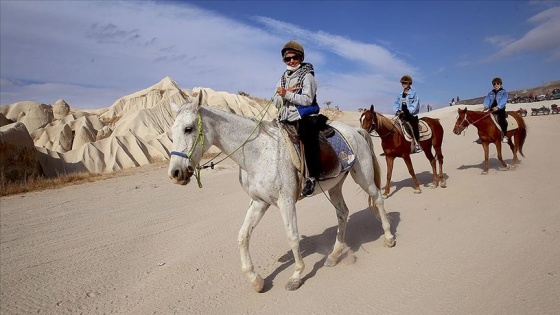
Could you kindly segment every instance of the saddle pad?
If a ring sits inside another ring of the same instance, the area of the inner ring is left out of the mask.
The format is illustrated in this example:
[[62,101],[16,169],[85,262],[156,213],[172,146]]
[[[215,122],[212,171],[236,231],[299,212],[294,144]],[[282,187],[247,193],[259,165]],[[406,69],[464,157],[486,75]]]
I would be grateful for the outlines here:
[[339,158],[342,168],[341,173],[347,170],[354,164],[355,160],[355,156],[352,150],[349,146],[347,142],[337,129],[333,128],[334,130],[334,134],[326,139],[331,145],[337,154]]
[[[506,118],[507,123],[508,123],[507,127],[507,131],[514,130],[518,128],[519,127],[517,122],[514,117],[508,114]],[[495,114],[492,114],[491,117],[497,128],[501,130]]]
[[[432,136],[432,131],[428,124],[424,121],[423,120],[419,120],[419,127],[420,141],[426,140],[431,138]],[[401,119],[397,119],[396,122],[398,125],[402,133],[405,138],[405,140],[410,142],[412,141],[412,137],[406,128],[403,127]]]

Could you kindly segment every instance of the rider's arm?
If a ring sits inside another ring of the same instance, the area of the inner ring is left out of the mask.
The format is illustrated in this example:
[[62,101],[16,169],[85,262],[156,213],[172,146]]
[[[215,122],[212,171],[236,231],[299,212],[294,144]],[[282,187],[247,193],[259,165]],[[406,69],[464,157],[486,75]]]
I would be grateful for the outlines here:
[[504,109],[506,105],[508,97],[508,94],[506,90],[503,89],[499,91],[497,97],[497,102],[498,106],[496,106],[500,109]]
[[312,105],[316,94],[317,86],[314,76],[309,73],[304,77],[301,89],[301,93],[298,93],[299,89],[293,92],[286,92],[285,99],[294,104],[299,105],[307,106]]

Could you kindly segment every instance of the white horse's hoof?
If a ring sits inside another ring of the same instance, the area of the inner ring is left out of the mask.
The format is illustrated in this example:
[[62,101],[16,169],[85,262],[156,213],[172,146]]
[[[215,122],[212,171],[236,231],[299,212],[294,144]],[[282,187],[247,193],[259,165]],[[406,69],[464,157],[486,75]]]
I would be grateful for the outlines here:
[[396,244],[394,237],[390,238],[385,238],[384,245],[386,247],[391,248],[395,246]]
[[329,257],[328,256],[325,262],[324,261],[324,266],[328,267],[332,267],[336,265],[338,263],[338,259],[333,258]]
[[293,291],[298,289],[301,285],[301,280],[299,279],[289,279],[288,283],[285,285],[285,289],[289,291]]
[[382,197],[383,199],[387,199],[388,198],[388,194],[383,194]]
[[256,292],[261,292],[263,289],[264,285],[264,281],[260,275],[257,275],[255,279],[252,283],[253,287]]

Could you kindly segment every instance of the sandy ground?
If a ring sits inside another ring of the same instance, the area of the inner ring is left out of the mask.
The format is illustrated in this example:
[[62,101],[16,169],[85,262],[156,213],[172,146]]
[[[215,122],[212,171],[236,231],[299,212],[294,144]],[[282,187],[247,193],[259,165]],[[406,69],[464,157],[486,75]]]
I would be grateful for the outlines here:
[[[383,247],[381,223],[366,209],[367,197],[349,177],[343,190],[350,210],[347,239],[357,261],[345,258],[335,268],[324,267],[323,263],[334,242],[336,227],[335,211],[324,194],[298,202],[298,216],[302,250],[306,264],[302,287],[294,292],[285,291],[284,285],[293,271],[293,261],[278,210],[272,207],[253,233],[251,251],[256,268],[266,280],[264,293],[255,293],[242,274],[236,240],[249,200],[238,184],[236,167],[230,161],[202,173],[203,188],[174,185],[167,177],[165,164],[142,167],[131,175],[75,186],[1,198],[0,217],[0,314],[303,314],[560,314],[560,215],[558,174],[560,115],[526,117],[529,133],[521,164],[516,170],[498,171],[495,147],[491,146],[491,167],[489,175],[482,176],[483,147],[472,142],[477,138],[474,126],[458,137],[452,133],[457,108],[446,108],[430,113],[431,117],[440,117],[446,133],[444,139],[445,171],[448,187],[433,189],[424,186],[422,194],[414,195],[411,180],[401,159],[396,161],[391,194],[384,205],[393,220],[392,230],[396,234],[397,246],[391,249]],[[413,162],[421,183],[427,185],[431,179],[429,164],[423,155],[415,154]],[[358,113],[347,113],[341,120],[357,125]],[[508,149],[503,151],[506,162],[511,162],[512,154]],[[383,183],[385,178],[385,159],[379,156],[383,172]],[[375,137],[376,153],[381,153],[379,139]]]

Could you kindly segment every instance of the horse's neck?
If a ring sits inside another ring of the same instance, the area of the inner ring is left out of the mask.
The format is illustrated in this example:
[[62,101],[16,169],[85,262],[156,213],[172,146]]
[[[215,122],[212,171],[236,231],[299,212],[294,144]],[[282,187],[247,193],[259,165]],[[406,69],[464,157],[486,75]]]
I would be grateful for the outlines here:
[[376,124],[377,126],[377,132],[381,137],[382,135],[382,140],[387,140],[392,137],[397,136],[398,136],[399,131],[397,127],[397,125],[396,127],[393,121],[392,121],[388,118],[379,114],[377,114],[378,123]]
[[467,118],[471,124],[477,128],[483,127],[487,118],[491,120],[490,114],[489,113],[473,111],[469,111],[471,112],[467,112]]
[[215,109],[202,107],[200,110],[205,122],[205,133],[211,136],[211,144],[215,146],[237,163],[242,169],[247,169],[251,161],[252,157],[248,156],[247,152],[260,152],[262,149],[264,137],[271,137],[259,129],[258,122],[247,118]]

